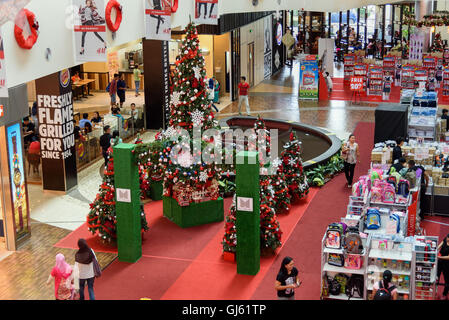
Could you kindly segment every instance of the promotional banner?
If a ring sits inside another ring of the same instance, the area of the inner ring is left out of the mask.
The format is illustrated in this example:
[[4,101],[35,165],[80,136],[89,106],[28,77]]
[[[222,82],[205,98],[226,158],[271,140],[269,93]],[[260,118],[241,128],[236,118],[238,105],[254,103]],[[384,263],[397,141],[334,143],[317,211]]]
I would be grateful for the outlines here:
[[38,107],[38,120],[39,126],[38,131],[40,136],[43,180],[43,186],[44,190],[51,190],[66,191],[73,187],[77,184],[77,178],[74,130],[75,122],[73,116],[73,96],[71,88],[71,79],[69,70],[65,69],[60,72],[47,76],[36,81],[36,91]]
[[78,9],[78,11],[74,18],[75,43],[76,61],[107,62],[106,49],[106,29],[104,0],[72,0],[73,5]]
[[364,85],[364,77],[358,76],[352,76],[350,79],[350,90],[356,92],[363,92],[364,90],[363,83]]
[[218,25],[218,0],[195,0],[195,17],[194,22],[198,24],[203,24]]
[[112,81],[114,74],[118,74],[119,72],[119,67],[118,52],[109,52],[107,56],[108,63],[109,77],[109,81]]
[[318,99],[319,75],[318,68],[318,64],[316,60],[312,61],[306,61],[301,61],[300,72],[300,86],[299,99]]
[[6,81],[6,71],[5,64],[4,51],[2,34],[1,27],[0,28],[0,97],[8,97],[8,91]]
[[145,28],[146,32],[145,35],[146,39],[161,40],[165,40],[169,41],[171,38],[171,0],[145,0]]
[[29,219],[29,214],[26,183],[25,180],[22,139],[20,122],[6,128],[7,134],[8,153],[9,171],[10,175],[13,215],[14,227],[16,234],[16,241],[20,239],[30,232]]
[[272,16],[269,16],[264,19],[264,79],[268,79],[272,74]]

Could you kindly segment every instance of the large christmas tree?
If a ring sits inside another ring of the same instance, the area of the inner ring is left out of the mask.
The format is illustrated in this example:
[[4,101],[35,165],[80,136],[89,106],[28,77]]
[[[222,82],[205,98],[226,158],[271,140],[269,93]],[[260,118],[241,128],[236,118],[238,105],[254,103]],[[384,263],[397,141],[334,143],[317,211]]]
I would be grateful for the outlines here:
[[[210,141],[201,141],[201,146],[197,146],[200,150],[194,149],[193,143],[181,142],[181,138],[176,139],[172,138],[182,129],[186,129],[192,139],[194,129],[206,130],[213,128],[219,128],[218,123],[215,119],[207,95],[206,85],[204,81],[206,74],[204,59],[200,52],[198,35],[196,27],[192,22],[186,28],[186,36],[182,43],[181,55],[177,58],[173,81],[174,83],[171,99],[169,127],[163,134],[165,140],[172,140],[166,144],[159,161],[164,172],[164,195],[174,197],[178,199],[183,198],[183,206],[194,200],[190,197],[195,193],[207,195],[212,201],[218,197],[218,181],[220,174],[214,163],[205,163],[201,158],[201,151]],[[183,147],[180,151],[179,146]]]
[[281,170],[287,184],[291,198],[292,202],[294,202],[304,197],[308,194],[309,190],[309,186],[307,182],[307,179],[303,171],[303,167],[301,157],[301,148],[300,143],[296,136],[296,135],[293,131],[290,135],[290,141],[284,146],[284,150],[281,154],[281,159],[282,163]]
[[[93,234],[97,234],[103,241],[111,241],[116,239],[116,216],[115,197],[114,174],[114,163],[112,147],[118,144],[118,139],[116,139],[108,151],[109,160],[104,172],[103,182],[100,186],[99,191],[94,201],[90,205],[90,211],[87,217],[88,230]],[[141,209],[141,217],[142,231],[146,231],[149,230],[142,204]]]

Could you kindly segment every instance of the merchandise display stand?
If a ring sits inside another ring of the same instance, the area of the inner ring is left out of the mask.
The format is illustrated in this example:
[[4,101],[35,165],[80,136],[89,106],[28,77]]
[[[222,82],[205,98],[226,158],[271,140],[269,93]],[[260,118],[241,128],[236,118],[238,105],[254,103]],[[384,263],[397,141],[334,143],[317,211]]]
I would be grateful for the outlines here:
[[444,65],[448,65],[449,63],[449,48],[445,48],[443,54],[443,63]]
[[434,300],[437,292],[437,262],[438,260],[437,255],[438,237],[430,236],[415,236],[415,241],[413,255],[413,259],[415,263],[414,269],[413,298],[415,300]]
[[[344,249],[330,249],[325,246],[325,241],[326,235],[322,238],[321,259],[321,299],[349,300],[348,294],[346,295],[344,286],[342,286],[341,291],[339,295],[334,295],[330,294],[326,295],[323,291],[324,284],[323,282],[326,276],[333,278],[338,274],[343,274],[349,277],[352,275],[362,275],[365,280],[366,274],[366,268],[365,270],[366,260],[367,256],[366,243],[363,244],[365,248],[364,253],[362,256],[362,267],[359,269],[352,269],[344,267],[340,267],[329,264],[328,261],[329,254],[344,255]],[[363,298],[351,298],[351,300],[365,300],[366,298],[365,291]],[[362,239],[363,243],[365,241]]]
[[350,79],[353,75],[354,77],[354,67],[356,63],[356,56],[353,54],[346,54],[344,57],[344,83],[345,85],[349,85]]
[[367,82],[368,66],[369,65],[362,63],[357,63],[354,67],[354,76],[358,76],[363,77],[363,87],[365,90],[366,93]]
[[366,296],[372,299],[372,292],[374,284],[382,279],[382,275],[385,270],[390,270],[393,275],[392,281],[396,286],[398,294],[398,300],[408,300],[411,296],[413,284],[413,243],[402,241],[393,240],[392,236],[381,234],[371,235],[368,240],[369,246],[369,250],[366,283]]
[[443,82],[441,86],[443,99],[449,99],[449,67],[446,67],[443,72]]
[[415,85],[415,88],[425,88],[429,77],[428,76],[428,69],[423,67],[422,67],[415,69],[415,75],[414,80],[417,85]]
[[382,67],[371,66],[369,70],[369,88],[368,95],[373,96],[377,96],[382,97],[383,85],[383,71]]
[[437,62],[437,58],[432,56],[425,56],[423,59],[423,67],[427,69],[428,79],[435,78],[436,76],[436,70]]
[[384,57],[383,62],[383,69],[384,75],[388,72],[394,79],[396,67],[396,57],[394,56],[388,55]]
[[409,137],[413,139],[420,138],[427,140],[434,141],[436,136],[437,106],[437,96],[435,92],[425,92],[421,94],[416,93],[413,98],[409,116],[409,127],[408,131]]
[[402,89],[412,89],[412,91],[415,87],[415,67],[411,65],[406,65],[402,67],[401,76],[401,83]]

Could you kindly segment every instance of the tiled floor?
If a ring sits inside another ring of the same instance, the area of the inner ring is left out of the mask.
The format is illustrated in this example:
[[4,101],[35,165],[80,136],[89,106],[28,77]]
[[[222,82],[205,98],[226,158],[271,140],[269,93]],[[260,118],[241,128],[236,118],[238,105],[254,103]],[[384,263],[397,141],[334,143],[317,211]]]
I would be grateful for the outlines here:
[[[66,194],[51,192],[43,192],[40,185],[29,185],[30,202],[32,223],[32,239],[17,251],[6,256],[0,254],[0,299],[53,299],[53,291],[51,287],[46,287],[45,282],[52,267],[56,253],[61,252],[67,256],[69,262],[73,263],[74,250],[68,249],[57,249],[52,246],[84,222],[89,209],[89,203],[94,199],[101,181],[100,169],[104,161],[100,160],[78,174],[78,186]],[[299,65],[292,68],[287,67],[269,80],[265,81],[251,90],[249,99],[252,115],[260,115],[265,118],[276,118],[295,121],[326,128],[334,132],[341,138],[347,138],[348,134],[353,131],[359,121],[374,121],[375,104],[368,104],[355,106],[343,101],[306,102],[298,100]],[[75,103],[75,109],[84,112],[91,112],[104,109],[109,110],[107,93],[94,93],[94,97]],[[237,114],[237,102],[232,102],[227,99],[223,99],[218,106],[220,110],[216,117],[222,118]],[[101,263],[104,267],[116,257],[111,254],[99,254]],[[127,103],[134,102],[142,104],[144,99],[143,95],[137,98],[130,92]],[[153,140],[155,132],[148,132],[143,137],[144,141]]]

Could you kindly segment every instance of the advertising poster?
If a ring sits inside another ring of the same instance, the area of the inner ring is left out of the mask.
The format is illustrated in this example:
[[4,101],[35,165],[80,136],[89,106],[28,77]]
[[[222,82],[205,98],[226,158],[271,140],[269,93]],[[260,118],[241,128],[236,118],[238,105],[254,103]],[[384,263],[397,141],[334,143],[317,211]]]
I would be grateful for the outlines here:
[[271,16],[264,18],[264,79],[265,79],[269,78],[272,74],[272,20],[272,16]]
[[316,60],[312,61],[305,61],[301,61],[300,72],[300,86],[299,99],[314,99],[318,100],[319,76],[318,68],[318,64]]
[[169,41],[171,38],[171,0],[145,0],[145,35],[146,39],[160,40],[164,40]]
[[6,81],[6,73],[5,62],[4,51],[2,34],[1,27],[0,28],[0,97],[8,97],[8,91]]
[[107,62],[106,49],[106,32],[105,13],[104,0],[72,0],[75,7],[79,9],[74,18],[75,43],[76,57],[76,61]]
[[14,227],[16,234],[16,241],[20,239],[28,233],[30,232],[29,223],[29,215],[27,193],[25,178],[23,151],[20,122],[7,127],[8,159],[11,184],[13,215]]
[[194,22],[198,24],[202,24],[217,25],[218,23],[218,0],[195,0],[195,17]]
[[[59,72],[45,77],[36,84],[38,111],[38,121],[39,125],[38,130],[40,136],[43,180],[43,186],[44,190],[51,190],[64,191],[68,190],[77,184],[76,158],[74,128],[73,94],[71,88],[71,78],[69,70],[66,69]],[[56,81],[59,82],[59,87],[55,87]]]
[[350,79],[350,90],[356,92],[363,92],[364,90],[364,85],[363,87],[364,81],[364,77],[358,76],[352,76]]

